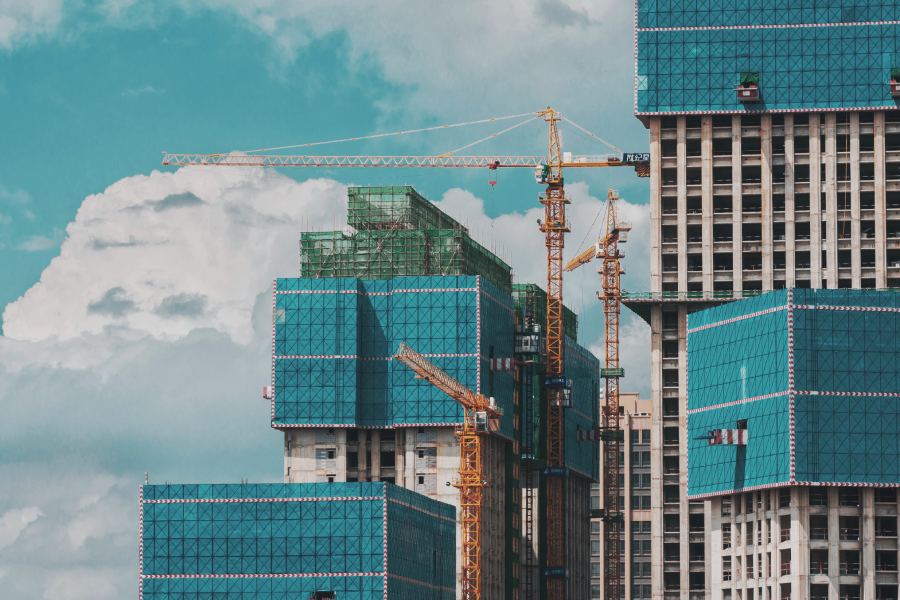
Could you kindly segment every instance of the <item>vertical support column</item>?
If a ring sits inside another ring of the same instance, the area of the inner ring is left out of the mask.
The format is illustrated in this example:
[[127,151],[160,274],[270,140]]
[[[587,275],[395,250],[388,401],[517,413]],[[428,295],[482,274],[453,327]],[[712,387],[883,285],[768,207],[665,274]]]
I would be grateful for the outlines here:
[[791,571],[790,581],[792,598],[808,598],[810,568],[809,561],[809,512],[808,489],[795,487],[791,491],[790,525],[791,531],[791,559],[795,566]]
[[[723,583],[722,564],[722,557],[728,552],[724,550],[718,551],[723,548],[722,529],[723,518],[721,514],[721,498],[712,498],[706,505],[707,517],[706,521],[708,525],[706,534],[705,555],[707,565],[706,572],[706,597],[712,600],[722,600],[722,594],[721,587]],[[710,582],[717,582],[717,586],[713,587]],[[710,558],[715,553],[716,561]]]
[[[406,477],[405,466],[406,462],[405,445],[405,429],[395,429],[395,443],[394,447],[395,461],[395,484],[402,487],[408,487],[406,483]],[[414,480],[410,480],[410,489],[414,489]]]
[[662,600],[664,592],[663,578],[663,426],[662,369],[662,304],[655,304],[650,310],[651,344],[650,391],[652,401],[651,414],[651,443],[650,447],[651,459],[651,587],[653,600]]
[[824,233],[826,258],[826,262],[823,272],[827,278],[827,288],[834,289],[838,288],[837,247],[837,189],[836,117],[836,113],[826,113],[825,118],[825,177],[824,188],[826,200],[826,206],[825,217],[826,229]]
[[862,587],[861,598],[875,598],[875,523],[874,488],[863,488],[860,490],[861,496],[862,513],[861,534],[862,548],[860,560]]
[[405,468],[405,478],[409,489],[414,489],[417,482],[416,465],[416,454],[417,434],[415,429],[410,428],[405,430],[403,450],[405,454],[404,466]]
[[791,113],[784,116],[785,142],[785,251],[786,287],[795,287],[796,278],[795,267],[796,267],[795,252],[796,245],[795,240],[796,231],[795,226],[795,152],[794,129],[794,118]]
[[810,215],[810,287],[814,289],[821,288],[822,278],[821,252],[822,248],[821,215],[821,168],[822,160],[820,144],[820,118],[819,114],[811,113],[809,117],[809,147]]
[[733,219],[732,223],[733,229],[733,290],[738,295],[743,291],[743,272],[742,207],[742,151],[741,144],[742,136],[740,115],[733,115],[732,120],[732,213]]
[[662,292],[661,225],[661,164],[662,160],[661,149],[661,120],[658,116],[650,120],[650,153],[651,157],[650,182],[650,291],[656,294]]
[[369,470],[369,464],[367,448],[368,436],[368,431],[360,429],[357,433],[358,445],[358,478],[359,482],[372,480]]
[[679,380],[679,452],[680,456],[679,485],[680,489],[679,500],[679,511],[681,518],[679,533],[681,579],[680,584],[681,598],[687,600],[689,593],[689,575],[690,571],[689,550],[689,502],[687,496],[687,425],[686,421],[687,397],[687,307],[682,303],[678,308],[678,346],[679,366],[678,370]]
[[760,140],[761,146],[761,215],[762,225],[761,229],[762,269],[762,290],[767,291],[773,290],[773,201],[772,196],[773,192],[772,169],[773,164],[772,137],[772,118],[770,114],[763,114],[761,118]]
[[875,111],[874,116],[874,154],[875,166],[874,170],[875,180],[875,244],[876,288],[886,288],[886,189],[885,184],[886,180],[885,147],[885,111]]
[[711,293],[714,287],[713,282],[713,218],[714,214],[713,203],[713,138],[712,117],[706,116],[701,119],[701,205],[702,263],[702,288],[704,292]]
[[678,292],[687,292],[687,230],[687,212],[686,201],[687,197],[686,166],[686,117],[677,117],[677,124],[676,140],[677,150],[676,156],[677,164],[677,234],[679,249],[677,260],[678,268]]
[[335,453],[336,462],[335,481],[344,482],[347,480],[347,430],[342,428],[335,430],[335,435],[336,447]]
[[828,522],[828,566],[829,588],[829,598],[837,600],[839,589],[839,558],[840,540],[839,523],[838,498],[838,488],[827,488],[828,504],[828,508],[827,512]]
[[370,471],[371,481],[379,481],[381,477],[380,452],[381,444],[380,442],[381,434],[380,430],[373,430],[371,433],[371,448],[370,461],[371,467]]
[[858,112],[852,112],[850,116],[850,164],[851,208],[851,270],[852,288],[861,288],[861,230],[860,171],[860,116]]

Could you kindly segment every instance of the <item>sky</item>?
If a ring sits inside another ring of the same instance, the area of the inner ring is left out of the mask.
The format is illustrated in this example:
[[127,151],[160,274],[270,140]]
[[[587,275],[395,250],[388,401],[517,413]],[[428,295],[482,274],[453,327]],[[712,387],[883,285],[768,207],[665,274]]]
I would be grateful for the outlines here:
[[[137,593],[137,489],[147,472],[151,482],[277,481],[281,475],[281,438],[270,427],[260,389],[268,380],[272,278],[296,275],[299,231],[341,227],[348,184],[410,184],[469,227],[475,237],[513,264],[517,282],[545,282],[544,244],[534,222],[543,214],[530,171],[426,170],[283,170],[162,167],[161,151],[219,152],[315,142],[531,112],[549,105],[626,151],[647,151],[647,133],[632,113],[632,9],[623,2],[578,0],[457,1],[453,3],[250,0],[0,0],[0,410],[0,598],[113,600]],[[623,211],[634,227],[626,252],[626,290],[648,289],[648,184],[623,168],[574,172],[567,179],[572,227],[565,256],[571,256],[598,236],[607,186],[620,190]],[[487,137],[469,153],[541,154],[546,145],[546,125],[534,121],[494,140],[490,135],[519,120],[314,148],[326,153],[435,154]],[[599,353],[603,322],[595,295],[600,280],[591,266],[566,279],[566,302],[580,313],[580,341]],[[648,393],[649,337],[645,324],[626,312],[622,351],[627,389]],[[576,153],[603,154],[609,149],[572,128],[563,128],[563,147]]]

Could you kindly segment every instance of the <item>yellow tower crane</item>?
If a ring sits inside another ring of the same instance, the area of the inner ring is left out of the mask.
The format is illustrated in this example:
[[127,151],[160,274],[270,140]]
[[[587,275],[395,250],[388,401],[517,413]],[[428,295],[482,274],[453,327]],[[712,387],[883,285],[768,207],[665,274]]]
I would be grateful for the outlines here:
[[601,369],[601,375],[605,380],[605,395],[599,439],[603,443],[604,507],[603,517],[605,537],[604,569],[605,599],[610,600],[620,600],[623,596],[620,545],[623,539],[624,518],[620,504],[619,460],[623,438],[619,425],[619,379],[625,375],[619,363],[619,324],[621,308],[621,276],[624,272],[620,262],[624,255],[619,251],[619,244],[626,242],[631,226],[619,220],[617,206],[618,194],[609,188],[605,232],[595,245],[587,249],[566,264],[565,271],[571,271],[595,259],[602,259],[603,263],[598,269],[602,282],[602,289],[598,296],[604,305],[605,327],[605,368]]
[[487,484],[484,473],[481,437],[497,429],[502,412],[493,399],[472,391],[404,343],[401,344],[394,358],[411,369],[418,378],[424,379],[459,403],[464,409],[463,423],[456,428],[456,435],[459,440],[460,456],[457,481],[453,485],[460,491],[461,529],[462,544],[461,555],[462,579],[461,584],[463,600],[481,600],[481,512],[483,497],[483,489]]
[[[386,133],[277,147],[209,154],[163,153],[163,165],[187,166],[346,168],[485,168],[493,171],[508,168],[533,168],[537,184],[547,185],[540,202],[544,207],[544,217],[539,223],[547,251],[546,389],[547,409],[546,432],[546,500],[544,511],[546,538],[544,575],[548,600],[568,600],[568,558],[566,554],[565,444],[564,433],[566,398],[564,367],[563,300],[562,271],[565,236],[569,229],[565,208],[569,201],[564,193],[564,169],[632,166],[639,177],[650,177],[649,153],[625,153],[549,106],[534,112]],[[334,155],[272,154],[282,150],[375,139],[523,118],[525,119],[495,133],[450,151],[432,155]],[[542,120],[548,124],[547,151],[545,155],[459,155],[461,151],[509,132],[534,120]],[[617,154],[602,156],[575,155],[563,151],[559,130],[561,120],[583,134],[612,148]]]

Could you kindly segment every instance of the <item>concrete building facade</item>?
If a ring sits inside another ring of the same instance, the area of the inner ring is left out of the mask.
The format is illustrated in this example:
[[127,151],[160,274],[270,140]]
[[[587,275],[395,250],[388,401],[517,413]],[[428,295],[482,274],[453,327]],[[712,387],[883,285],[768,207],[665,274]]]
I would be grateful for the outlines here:
[[[623,492],[620,502],[625,519],[622,557],[624,561],[621,570],[623,574],[623,600],[649,600],[652,594],[651,577],[651,471],[650,448],[652,403],[635,393],[621,393],[620,398],[620,427],[623,432],[622,453],[622,475],[620,488]],[[602,575],[603,569],[603,558],[607,553],[602,519],[598,516],[591,518],[591,600],[605,598]],[[606,482],[601,471],[599,484],[592,486],[592,509],[597,516],[602,508],[603,490]],[[600,447],[601,465],[603,448],[601,443]]]
[[[900,285],[900,116],[890,90],[892,68],[900,65],[900,5],[882,2],[808,2],[789,9],[775,0],[705,0],[684,4],[639,0],[635,1],[635,113],[650,131],[651,291],[632,295],[625,302],[651,325],[652,597],[656,600],[708,598],[711,594],[710,575],[720,565],[721,545],[712,540],[713,504],[688,499],[686,454],[687,314],[701,308],[783,287],[836,288],[882,288]],[[759,102],[743,104],[736,93],[746,73],[758,81]],[[801,499],[809,490],[792,490],[789,511],[804,511]],[[758,587],[754,593],[735,592],[734,598],[760,597]],[[776,585],[767,598],[785,597]],[[817,589],[791,594],[795,600]]]

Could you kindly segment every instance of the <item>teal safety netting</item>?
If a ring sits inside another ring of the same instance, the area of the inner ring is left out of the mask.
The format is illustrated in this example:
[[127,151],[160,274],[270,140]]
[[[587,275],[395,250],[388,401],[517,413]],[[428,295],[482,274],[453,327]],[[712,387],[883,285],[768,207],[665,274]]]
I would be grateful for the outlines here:
[[[889,92],[890,70],[900,64],[900,4],[886,0],[834,0],[826,2],[785,2],[781,0],[702,0],[698,1],[638,0],[636,108],[638,114],[698,112],[735,112],[777,110],[843,109],[873,107],[897,108]],[[744,106],[735,93],[742,72],[758,72],[761,103]]]
[[[900,294],[894,291],[797,289],[780,291],[691,314],[688,323],[688,451],[689,495],[696,496],[788,483],[847,483],[900,485],[900,367],[898,363],[900,327]],[[710,446],[707,441],[708,430],[735,428],[738,420],[746,420],[749,437],[747,446]]]
[[513,310],[511,297],[488,281],[476,276],[430,276],[426,277],[399,277],[387,280],[291,278],[277,280],[275,295],[275,333],[273,426],[290,425],[336,425],[386,427],[401,425],[443,425],[461,423],[462,413],[458,404],[428,383],[417,379],[407,367],[390,359],[403,341],[468,387],[494,397],[504,410],[500,432],[512,437],[514,417],[512,407],[513,378],[510,372],[491,371],[491,358],[513,357]]
[[334,591],[340,599],[367,600],[374,598],[451,600],[454,596],[455,547],[453,507],[386,483],[336,483],[332,484],[280,484],[143,486],[141,509],[141,583],[143,598],[155,600],[204,600],[210,598],[232,600],[307,599],[314,591]]
[[900,294],[889,291],[857,290],[794,290],[794,348],[796,399],[796,478],[801,481],[846,482],[896,484],[900,481],[900,347]]
[[[590,431],[599,424],[599,360],[589,351],[576,343],[577,335],[577,316],[569,308],[564,307],[564,331],[566,336],[564,349],[566,377],[573,380],[572,407],[566,413],[565,461],[568,468],[592,479],[598,479],[598,456],[595,443],[579,440],[579,432]],[[544,411],[544,385],[545,366],[542,352],[537,358],[537,362],[526,365],[522,370],[523,379],[520,398],[522,410],[520,441],[524,448],[529,448],[529,454],[541,459]],[[513,284],[513,298],[521,327],[538,324],[542,332],[546,329],[546,292],[535,284]]]

